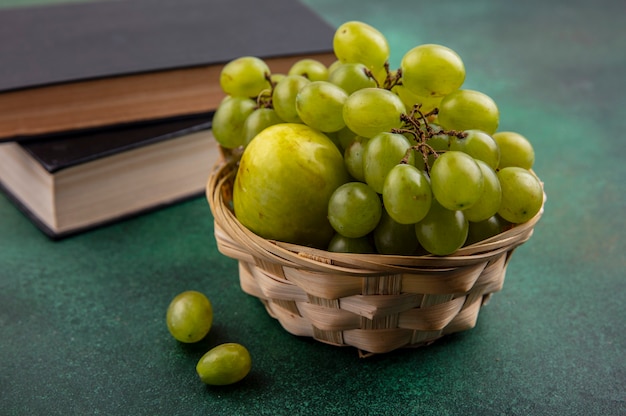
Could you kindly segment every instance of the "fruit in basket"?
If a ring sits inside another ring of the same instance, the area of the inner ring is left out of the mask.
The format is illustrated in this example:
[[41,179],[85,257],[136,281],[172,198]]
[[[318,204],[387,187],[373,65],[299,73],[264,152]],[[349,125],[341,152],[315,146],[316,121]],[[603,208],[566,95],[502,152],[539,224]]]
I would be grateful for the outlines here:
[[500,162],[500,148],[493,137],[482,131],[478,130],[467,130],[465,138],[452,137],[449,144],[449,149],[461,151],[468,154],[477,160],[481,160],[488,164],[493,170],[497,169]]
[[370,240],[367,236],[354,238],[346,237],[338,233],[336,233],[331,240],[328,246],[328,251],[334,252],[353,253],[374,253],[376,252]]
[[327,67],[321,62],[317,60],[308,58],[304,58],[294,63],[290,68],[287,75],[298,75],[303,76],[311,81],[324,81],[328,79],[329,71]]
[[496,173],[488,164],[481,160],[475,160],[481,170],[483,179],[483,188],[479,198],[472,206],[464,210],[464,214],[469,221],[476,222],[480,222],[488,219],[496,214],[501,205],[501,185]]
[[249,352],[243,345],[236,343],[224,343],[213,348],[203,355],[196,365],[196,371],[202,382],[209,385],[228,385],[236,383],[240,381],[248,375],[251,369],[252,363],[251,357]]
[[186,291],[177,295],[169,304],[166,315],[166,321],[168,329],[172,336],[180,342],[189,343],[194,343],[203,339],[209,332],[211,328],[213,320],[213,312],[212,305],[208,298],[202,293],[197,291]]
[[463,61],[457,53],[451,49],[442,45],[432,44],[423,44],[415,47],[407,52],[402,58],[401,67],[403,75],[403,85],[410,91],[417,95],[427,97],[442,97],[458,89],[464,83],[466,73]]
[[494,236],[506,230],[506,229],[512,225],[497,214],[485,220],[476,222],[469,222],[468,234],[465,245],[470,245]]
[[220,74],[220,86],[225,93],[231,96],[246,97],[256,97],[261,91],[270,87],[270,85],[265,75],[271,71],[268,66],[261,58],[250,56],[244,56],[233,60],[226,64]]
[[450,210],[442,206],[435,200],[434,200],[428,213],[424,219],[416,224],[416,232],[420,245],[429,252],[436,255],[447,255],[451,254],[463,246],[467,238],[469,223],[462,212],[458,210]]
[[[507,227],[531,220],[543,206],[543,186],[531,170],[535,153],[529,141],[516,132],[499,132],[500,113],[495,101],[484,92],[462,88],[467,74],[462,59],[455,51],[442,45],[428,44],[418,45],[406,52],[398,69],[391,69],[389,44],[381,32],[362,22],[350,21],[339,26],[332,41],[337,60],[330,66],[304,59],[294,64],[287,74],[264,73],[270,89],[262,89],[257,97],[242,97],[232,93],[218,108],[214,122],[215,137],[225,147],[242,146],[244,150],[235,180],[233,198],[235,215],[244,226],[262,237],[337,251],[367,252],[369,245],[381,254],[413,254],[427,252],[436,255],[447,255],[484,236],[491,236],[501,222]],[[242,80],[230,79],[229,91],[238,91],[260,78],[259,65],[241,73]],[[334,191],[349,182],[348,188],[368,189],[367,203],[357,203],[340,192],[341,197],[330,198]]]
[[345,237],[354,238],[365,237],[375,229],[380,220],[382,213],[382,209],[379,196],[371,187],[364,183],[360,182],[349,182],[342,185],[335,190],[331,196],[328,205],[328,218],[334,230]]
[[433,194],[436,200],[444,207],[450,210],[461,210],[469,208],[477,202],[481,195],[484,185],[482,170],[476,162],[474,158],[465,153],[457,151],[447,151],[439,156],[433,164],[430,173]]
[[371,138],[382,132],[387,132],[394,128],[399,128],[402,124],[400,115],[407,111],[401,99],[395,94],[388,90],[379,88],[365,88],[356,91],[347,98],[343,107],[343,118],[347,127],[352,131],[359,135],[369,138]]
[[277,114],[273,108],[259,108],[249,114],[244,123],[242,133],[244,141],[244,147],[259,133],[266,128],[272,125],[282,123],[283,121]]
[[311,81],[303,76],[297,75],[288,75],[276,83],[272,91],[272,105],[278,116],[285,122],[302,123],[302,121],[297,112],[295,103],[298,92],[306,85],[310,83]]
[[497,130],[499,123],[499,110],[495,102],[487,95],[479,91],[462,89],[458,89],[450,93],[443,98],[439,106],[438,121],[444,128],[455,130],[481,130],[488,134],[492,134]]
[[502,155],[499,162],[498,167],[503,168],[513,166],[521,167],[527,169],[531,169],[534,163],[535,156],[533,147],[529,141],[523,136],[518,133],[507,131],[500,132],[497,132],[492,136],[501,151]]
[[295,100],[297,114],[304,123],[323,132],[335,132],[340,130],[345,127],[345,123],[342,114],[343,105],[349,95],[342,89],[334,84],[324,81],[314,81],[304,86],[298,93]]
[[367,72],[367,68],[364,64],[358,63],[341,63],[329,74],[328,81],[343,89],[346,93],[350,94],[360,89],[367,88],[376,87],[376,81],[369,77]]
[[365,182],[373,188],[377,193],[382,194],[385,180],[389,172],[406,156],[408,163],[412,164],[414,160],[414,152],[411,151],[411,142],[404,135],[397,133],[383,132],[376,135],[365,143],[363,151],[363,169]]
[[341,185],[348,182],[349,177],[345,168],[342,155],[337,147],[326,135],[304,124],[284,123],[268,127],[255,137],[245,149],[242,155],[233,188],[233,202],[235,215],[242,224],[261,237],[299,244],[326,248],[334,233],[327,216],[328,205],[331,194]]
[[432,190],[428,178],[425,173],[413,165],[408,164],[396,164],[389,172],[386,176],[383,186],[383,202],[387,212],[393,220],[401,224],[414,224],[422,220],[426,215],[430,209],[432,201]]
[[402,224],[396,221],[388,214],[387,210],[383,210],[380,221],[373,233],[373,239],[376,250],[379,254],[400,255],[415,255],[420,248],[414,224]]
[[527,170],[520,167],[507,167],[499,170],[497,174],[502,190],[502,200],[498,213],[502,217],[506,220],[513,223],[522,223],[528,221],[538,213],[541,208],[543,201],[543,190],[540,182],[535,175]]
[[236,148],[245,144],[244,128],[247,117],[254,112],[256,104],[251,98],[231,96],[226,98],[220,105],[213,116],[212,127],[213,135],[218,143],[225,148],[232,149]]
[[357,21],[348,21],[339,26],[336,31],[333,40],[333,49],[339,61],[343,63],[359,63],[364,65],[372,71],[377,72],[382,70],[390,55],[390,50],[387,40],[383,34],[375,28],[363,22]]
[[430,112],[438,107],[443,97],[444,96],[436,96],[432,95],[426,96],[419,95],[414,93],[405,86],[401,84],[393,87],[392,91],[398,95],[404,104],[407,109],[411,109],[415,103],[420,103],[422,112],[426,113]]

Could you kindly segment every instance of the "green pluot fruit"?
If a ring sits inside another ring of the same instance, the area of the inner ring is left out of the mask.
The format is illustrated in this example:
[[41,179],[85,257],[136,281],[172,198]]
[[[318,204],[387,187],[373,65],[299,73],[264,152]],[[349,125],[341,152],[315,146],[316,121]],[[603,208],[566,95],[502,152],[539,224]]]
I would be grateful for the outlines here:
[[253,138],[242,154],[233,190],[233,204],[236,217],[247,229],[264,238],[326,249],[335,232],[326,217],[330,195],[341,185],[349,181],[349,176],[345,168],[342,155],[334,143],[324,134],[303,124],[291,123],[283,123],[269,127]]

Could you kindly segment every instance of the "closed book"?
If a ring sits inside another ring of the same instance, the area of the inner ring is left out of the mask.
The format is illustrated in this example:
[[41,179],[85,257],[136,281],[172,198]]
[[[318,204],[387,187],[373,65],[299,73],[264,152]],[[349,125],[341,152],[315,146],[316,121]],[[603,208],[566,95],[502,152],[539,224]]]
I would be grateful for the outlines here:
[[241,56],[255,56],[265,59],[273,73],[285,73],[295,61],[305,58],[317,59],[328,65],[336,59],[331,48],[334,29],[307,6],[294,0],[274,0],[267,2],[252,0],[106,0],[87,2],[0,9],[0,141],[23,140],[37,135],[55,133],[214,111],[225,95],[219,86],[219,73],[226,63]]
[[58,239],[204,194],[206,183],[212,168],[222,155],[211,133],[211,113],[197,115],[118,127],[107,127],[98,132],[80,133],[68,133],[64,136],[21,142],[13,141],[0,144],[0,186],[11,200],[49,237]]

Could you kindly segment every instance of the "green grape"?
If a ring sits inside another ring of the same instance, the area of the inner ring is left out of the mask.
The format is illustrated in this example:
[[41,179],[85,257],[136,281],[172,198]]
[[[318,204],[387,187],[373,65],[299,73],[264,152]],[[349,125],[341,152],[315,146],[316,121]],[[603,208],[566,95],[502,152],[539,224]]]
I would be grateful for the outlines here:
[[330,198],[328,208],[328,219],[334,230],[341,235],[352,238],[358,238],[366,235],[373,231],[380,219],[382,212],[382,205],[379,197],[373,189],[366,184],[361,182],[349,182],[338,187],[333,193]]
[[373,233],[375,250],[380,254],[393,255],[415,255],[420,247],[418,242],[414,224],[401,224],[393,220],[384,208],[381,218]]
[[195,291],[186,291],[177,295],[169,304],[166,315],[166,321],[168,329],[171,334],[176,340],[186,343],[194,343],[203,339],[209,333],[213,320],[213,312],[212,305],[208,298],[202,293]]
[[201,357],[196,366],[196,371],[202,382],[209,385],[229,385],[238,382],[247,376],[250,372],[252,363],[250,353],[245,347],[240,344],[234,343],[227,343],[216,346],[210,350]]
[[467,209],[477,202],[483,192],[484,182],[482,171],[476,161],[470,156],[462,152],[456,151],[447,151],[437,157],[430,171],[431,183],[433,193],[436,200],[444,207],[450,210],[460,210]]
[[302,87],[298,93],[295,100],[297,114],[304,123],[323,132],[335,132],[341,130],[345,125],[342,114],[343,106],[349,95],[341,88],[327,81],[314,81]]
[[270,108],[258,108],[249,115],[244,122],[242,135],[245,141],[243,145],[247,145],[256,135],[269,126],[284,122],[276,113],[274,109]]
[[287,75],[299,75],[304,77],[312,81],[326,81],[329,75],[329,71],[327,67],[321,62],[317,60],[309,58],[305,58],[299,60],[294,63],[288,71]]
[[498,167],[503,168],[513,166],[521,167],[525,169],[531,169],[534,163],[535,158],[534,149],[526,137],[514,132],[498,132],[493,135],[494,140],[499,145],[501,155]]
[[242,97],[233,97],[222,101],[215,112],[212,123],[212,130],[216,141],[225,148],[233,149],[245,145],[245,140],[243,132],[245,122],[248,117],[256,108],[256,103],[253,99]]
[[328,247],[328,251],[332,252],[351,253],[372,254],[376,251],[374,247],[367,236],[356,238],[352,238],[346,237],[338,233],[336,233],[331,240]]
[[337,59],[338,60],[333,61],[328,67],[328,73],[329,77],[335,70],[336,69],[343,64],[342,62]]
[[398,95],[409,112],[416,104],[421,104],[420,110],[422,114],[426,114],[438,107],[443,97],[439,96],[421,96],[414,93],[405,86],[403,85],[397,85],[392,88],[392,91]]
[[410,153],[407,162],[414,165],[415,152],[410,150],[411,144],[407,138],[401,134],[397,133],[393,133],[383,132],[368,140],[364,146],[363,159],[363,167],[365,182],[375,191],[381,195],[383,192],[384,182],[387,175],[392,168],[400,163],[408,152]]
[[507,167],[499,170],[497,174],[502,190],[502,199],[498,214],[509,222],[517,224],[526,222],[535,216],[541,209],[543,202],[543,191],[541,183],[534,174],[524,168],[518,167]]
[[403,85],[415,94],[422,96],[433,96],[442,97],[460,88],[465,79],[465,68],[461,58],[456,52],[445,46],[433,44],[423,44],[415,47],[407,52],[403,57],[401,62],[402,78]]
[[471,245],[499,234],[505,230],[511,224],[497,215],[495,215],[483,221],[475,222],[469,222],[468,236],[465,245]]
[[278,73],[272,73],[270,76],[270,83],[271,81],[272,85],[276,85],[279,81],[286,77],[286,74]]
[[449,210],[440,205],[437,201],[433,199],[430,210],[424,219],[415,225],[415,231],[420,245],[431,254],[443,256],[451,254],[463,246],[467,237],[469,224],[462,211],[456,210]]
[[361,182],[365,182],[365,178],[363,166],[363,156],[365,144],[369,139],[359,136],[355,136],[351,143],[347,145],[344,151],[344,163],[349,174],[355,179]]
[[455,150],[464,152],[476,159],[484,161],[493,169],[497,169],[500,159],[500,149],[497,143],[491,136],[484,132],[479,130],[468,130],[464,132],[468,135],[464,138],[460,138],[455,136],[450,139],[450,150]]
[[379,88],[363,88],[352,93],[348,98],[344,104],[343,111],[343,117],[345,122],[349,129],[359,135],[370,138],[381,132],[387,132],[394,128],[399,128],[402,126],[401,115],[406,112],[404,105],[398,96],[391,91]]
[[348,127],[345,127],[335,133],[340,144],[342,149],[346,149],[349,144],[357,137],[361,137],[355,133],[351,131]]
[[291,123],[302,123],[296,109],[296,98],[298,93],[303,87],[311,82],[305,77],[298,75],[287,75],[275,85],[272,94],[272,104],[274,109],[279,117],[286,122]]
[[390,53],[390,49],[387,41],[384,35],[375,28],[363,22],[357,21],[348,21],[339,26],[336,31],[333,38],[333,50],[339,61],[343,63],[361,63],[367,66],[371,70],[382,68],[389,59]]
[[222,89],[226,94],[238,97],[256,97],[262,91],[266,89],[270,89],[270,85],[267,79],[271,72],[269,67],[262,59],[251,56],[244,56],[231,61],[226,64],[221,71],[220,76],[220,85]]
[[470,130],[481,130],[491,135],[496,131],[499,123],[499,111],[495,102],[488,96],[482,92],[464,89],[466,90],[457,90],[445,96],[440,103],[437,121],[445,128],[459,131]]
[[486,163],[481,160],[475,160],[482,172],[484,186],[480,197],[477,202],[463,211],[466,218],[471,222],[477,222],[485,220],[494,215],[500,207],[501,199],[501,186],[495,171]]
[[377,85],[375,80],[366,74],[367,67],[360,63],[347,63],[338,65],[328,77],[328,81],[340,87],[349,94],[350,94],[360,89],[367,88],[376,87]]
[[390,170],[384,181],[383,192],[383,205],[390,216],[397,222],[403,224],[413,224],[422,220],[427,214],[430,208],[432,200],[432,193],[428,178],[425,173],[414,166],[409,164],[398,164]]

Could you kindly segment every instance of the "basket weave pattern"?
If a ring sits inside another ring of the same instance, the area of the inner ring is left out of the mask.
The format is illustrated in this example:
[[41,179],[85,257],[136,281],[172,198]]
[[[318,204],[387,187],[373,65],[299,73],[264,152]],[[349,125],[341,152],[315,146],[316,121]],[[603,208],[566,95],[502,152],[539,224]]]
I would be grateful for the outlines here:
[[461,249],[450,256],[401,256],[335,253],[261,238],[239,223],[231,209],[232,187],[237,167],[236,161],[231,160],[217,165],[209,178],[206,195],[215,220],[215,236],[220,253],[238,260],[240,284],[243,291],[261,300],[270,316],[278,320],[285,330],[295,335],[311,337],[322,342],[340,346],[351,346],[366,354],[385,353],[400,348],[426,345],[447,334],[466,330],[475,326],[479,310],[503,285],[507,264],[515,248],[528,240],[544,209],[531,220],[484,241]]

